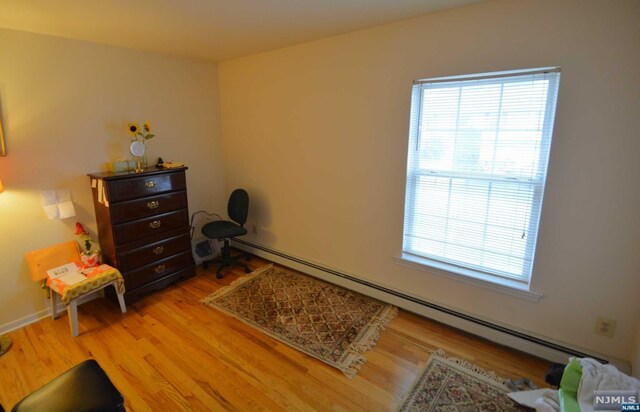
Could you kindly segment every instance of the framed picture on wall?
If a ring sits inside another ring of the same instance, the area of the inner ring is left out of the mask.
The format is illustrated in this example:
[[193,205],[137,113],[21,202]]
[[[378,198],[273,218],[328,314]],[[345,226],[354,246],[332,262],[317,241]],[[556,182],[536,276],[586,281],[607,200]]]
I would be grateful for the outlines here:
[[6,156],[6,149],[3,131],[2,121],[0,118],[0,156]]

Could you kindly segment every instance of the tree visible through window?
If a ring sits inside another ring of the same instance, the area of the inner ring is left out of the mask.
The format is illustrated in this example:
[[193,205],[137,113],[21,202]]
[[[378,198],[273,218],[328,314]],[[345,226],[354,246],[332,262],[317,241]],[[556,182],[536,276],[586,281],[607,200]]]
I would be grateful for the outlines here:
[[405,257],[452,271],[498,282],[505,278],[527,286],[531,275],[551,141],[560,73],[559,67],[512,72],[504,72],[416,81],[413,88],[406,194],[403,251]]

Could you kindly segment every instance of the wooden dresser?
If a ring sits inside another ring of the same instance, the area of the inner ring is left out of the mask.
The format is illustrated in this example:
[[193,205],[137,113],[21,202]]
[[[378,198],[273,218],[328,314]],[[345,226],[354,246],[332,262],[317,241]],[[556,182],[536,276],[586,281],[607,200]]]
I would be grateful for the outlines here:
[[127,303],[134,301],[144,294],[161,288],[181,278],[187,278],[195,275],[195,266],[191,252],[190,239],[190,230],[185,172],[187,167],[175,169],[150,168],[143,172],[91,173],[90,176],[100,244],[104,262],[119,269],[124,276],[126,289],[125,298]]

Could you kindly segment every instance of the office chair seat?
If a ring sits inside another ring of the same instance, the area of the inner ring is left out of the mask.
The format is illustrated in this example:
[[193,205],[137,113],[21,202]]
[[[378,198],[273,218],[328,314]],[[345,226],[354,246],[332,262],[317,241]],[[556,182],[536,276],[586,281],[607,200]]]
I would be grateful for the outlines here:
[[213,221],[208,223],[202,227],[202,232],[207,238],[214,239],[218,239],[233,238],[233,237],[246,235],[248,233],[247,229],[229,221],[222,221]]
[[230,220],[211,221],[202,227],[201,231],[204,236],[211,239],[224,240],[224,245],[218,258],[202,262],[203,268],[207,268],[210,263],[220,264],[219,265],[216,275],[218,279],[222,278],[222,271],[225,267],[234,266],[239,266],[244,268],[246,274],[252,272],[247,264],[239,261],[243,259],[248,261],[250,258],[248,254],[243,254],[236,256],[231,256],[230,248],[230,240],[236,237],[245,235],[249,232],[243,227],[247,220],[249,205],[249,194],[243,189],[236,189],[231,194],[228,203],[227,210]]

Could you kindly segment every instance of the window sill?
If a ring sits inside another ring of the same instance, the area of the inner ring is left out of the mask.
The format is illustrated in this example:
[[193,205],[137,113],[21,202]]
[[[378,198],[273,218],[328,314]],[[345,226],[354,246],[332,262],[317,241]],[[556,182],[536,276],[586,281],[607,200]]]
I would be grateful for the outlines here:
[[449,269],[449,265],[432,261],[412,255],[403,253],[400,257],[394,257],[397,264],[414,269],[428,272],[443,277],[455,280],[459,282],[476,286],[502,293],[530,301],[534,302],[538,302],[544,295],[528,290],[526,285],[519,282],[496,277],[492,280],[481,278],[479,274],[475,274],[470,270],[463,274],[454,272]]

